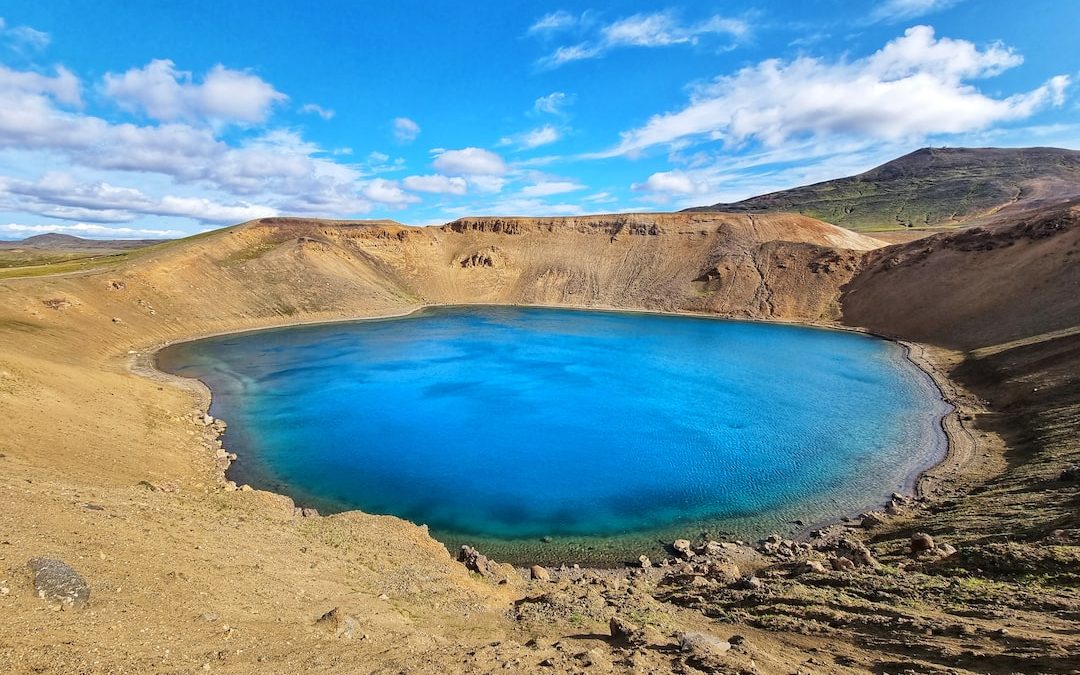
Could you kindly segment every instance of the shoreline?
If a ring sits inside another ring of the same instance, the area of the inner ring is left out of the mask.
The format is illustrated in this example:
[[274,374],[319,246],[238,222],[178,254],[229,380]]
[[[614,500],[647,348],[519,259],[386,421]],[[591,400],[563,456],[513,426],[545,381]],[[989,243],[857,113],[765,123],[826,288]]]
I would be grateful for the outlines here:
[[[129,372],[152,380],[177,385],[196,395],[198,411],[209,417],[213,398],[212,389],[201,380],[168,373],[158,368],[158,356],[161,351],[173,345],[217,337],[316,325],[402,319],[428,309],[458,307],[509,307],[656,315],[751,323],[763,323],[823,330],[833,330],[858,333],[898,344],[903,350],[905,359],[922,372],[933,385],[941,401],[952,408],[938,419],[938,425],[944,441],[944,453],[930,465],[918,468],[906,479],[903,493],[922,501],[932,499],[942,481],[942,475],[959,474],[975,456],[976,442],[963,425],[957,385],[948,378],[928,355],[926,345],[874,333],[858,327],[831,322],[802,322],[767,319],[742,318],[702,312],[688,312],[639,308],[591,307],[513,303],[474,303],[430,304],[424,303],[393,313],[347,318],[306,320],[246,329],[214,331],[203,334],[159,342],[148,348],[129,351],[127,365]],[[866,511],[860,511],[828,518],[799,526],[789,533],[791,538],[801,541],[809,539],[814,531],[850,526],[853,519]],[[230,482],[226,468],[217,470],[219,482],[225,486]],[[367,512],[352,509],[333,513],[328,516]],[[585,564],[584,569],[610,569],[619,565],[601,567]],[[267,492],[289,498],[287,494],[269,490]],[[404,522],[417,524],[401,517]],[[446,545],[433,537],[440,545]]]

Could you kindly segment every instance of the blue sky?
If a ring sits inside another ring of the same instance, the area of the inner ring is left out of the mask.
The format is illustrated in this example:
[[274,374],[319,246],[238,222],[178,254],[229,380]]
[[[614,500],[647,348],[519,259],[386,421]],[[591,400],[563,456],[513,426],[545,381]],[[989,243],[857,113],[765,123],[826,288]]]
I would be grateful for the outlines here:
[[133,2],[52,0],[4,3],[0,31],[0,239],[54,230],[97,237],[180,236],[268,214],[393,219],[412,224],[441,223],[463,215],[538,215],[667,210],[724,201],[854,173],[925,145],[1006,146],[1050,145],[1080,149],[1080,52],[1075,41],[1080,2],[1029,0],[1020,11],[1013,1],[937,0],[670,3],[494,2],[469,3],[404,0],[392,2]]

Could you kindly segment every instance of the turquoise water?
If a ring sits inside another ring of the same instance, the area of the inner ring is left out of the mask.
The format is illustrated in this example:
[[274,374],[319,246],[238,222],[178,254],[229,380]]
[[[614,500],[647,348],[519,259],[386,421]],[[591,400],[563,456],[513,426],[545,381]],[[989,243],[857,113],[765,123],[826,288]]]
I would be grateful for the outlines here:
[[614,562],[657,549],[659,540],[701,535],[749,538],[845,515],[882,504],[891,492],[909,487],[915,473],[938,460],[945,451],[939,421],[946,408],[932,382],[892,343],[861,334],[781,325],[658,315],[501,307],[432,308],[403,318],[297,327],[218,337],[172,346],[158,356],[163,370],[204,380],[214,392],[211,413],[229,422],[224,445],[241,457],[229,474],[234,480],[285,493],[326,513],[350,509],[398,516],[429,526],[433,535],[453,547],[465,541],[514,562]]

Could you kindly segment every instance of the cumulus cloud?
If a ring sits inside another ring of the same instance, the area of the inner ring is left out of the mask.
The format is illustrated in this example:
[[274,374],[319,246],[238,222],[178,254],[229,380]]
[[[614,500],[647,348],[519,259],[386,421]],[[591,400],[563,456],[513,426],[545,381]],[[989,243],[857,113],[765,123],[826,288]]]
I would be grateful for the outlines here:
[[0,94],[6,103],[5,107],[15,102],[15,97],[27,95],[36,97],[46,96],[60,103],[77,107],[82,105],[80,80],[72,73],[61,65],[56,67],[54,77],[27,71],[19,71],[0,65]]
[[574,97],[558,90],[547,95],[537,98],[532,109],[536,113],[562,116],[566,114],[565,108],[573,103]]
[[440,173],[453,176],[498,176],[507,173],[506,164],[498,154],[481,148],[469,147],[455,150],[436,149],[433,165]]
[[[703,38],[720,36],[736,44],[746,39],[750,33],[750,25],[742,19],[713,15],[699,22],[687,23],[671,10],[649,13],[639,13],[601,26],[586,40],[558,47],[538,62],[541,67],[554,68],[570,62],[598,57],[614,49],[629,47],[663,47],[682,44],[691,45],[698,44]],[[548,33],[573,26],[578,23],[572,15],[556,13],[543,18],[534,27],[542,25],[546,27],[543,31],[530,29],[530,33]]]
[[452,177],[439,174],[415,175],[406,177],[403,181],[404,187],[409,190],[428,193],[462,195],[467,192],[467,183],[464,178],[456,176]]
[[408,118],[402,117],[394,118],[393,125],[393,133],[396,140],[400,143],[410,143],[416,139],[421,131],[420,126],[414,121]]
[[520,196],[529,198],[538,197],[542,197],[582,190],[587,186],[571,181],[541,181],[524,187],[519,192]]
[[302,105],[299,109],[299,112],[303,114],[312,114],[316,115],[324,120],[330,120],[336,115],[335,111],[312,103]]
[[396,181],[380,178],[376,178],[366,183],[363,188],[363,195],[372,201],[396,208],[400,208],[420,200],[416,197],[405,192]]
[[832,62],[804,56],[793,61],[767,60],[697,88],[685,109],[653,116],[644,126],[623,133],[619,145],[598,157],[633,154],[657,145],[679,146],[698,141],[721,141],[731,147],[752,140],[774,147],[796,138],[850,135],[888,140],[904,139],[917,140],[935,134],[952,134],[981,130],[995,123],[1026,118],[1047,105],[1060,105],[1070,78],[1058,75],[1032,91],[997,99],[979,92],[968,80],[993,76],[1022,62],[1021,56],[999,43],[981,49],[967,41],[936,37],[931,26],[915,26],[871,56],[853,61]]
[[104,79],[104,91],[125,109],[141,112],[158,121],[193,120],[209,120],[219,122],[259,123],[265,120],[274,104],[289,98],[257,76],[247,72],[228,69],[220,64],[213,67],[200,82],[195,82],[191,72],[178,70],[173,61],[166,59],[155,59],[142,68],[133,68],[121,74],[107,73]]
[[887,0],[878,4],[868,17],[870,22],[898,22],[916,18],[947,9],[959,3],[961,0]]
[[705,192],[705,186],[697,182],[688,174],[682,171],[671,171],[652,173],[645,182],[632,184],[632,189],[636,191],[643,191],[657,193],[686,195]]

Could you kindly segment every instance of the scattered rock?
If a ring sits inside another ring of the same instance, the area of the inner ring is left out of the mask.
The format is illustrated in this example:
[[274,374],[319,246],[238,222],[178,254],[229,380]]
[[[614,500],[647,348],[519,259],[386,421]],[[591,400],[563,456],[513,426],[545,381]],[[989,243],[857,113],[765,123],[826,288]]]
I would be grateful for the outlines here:
[[751,575],[744,575],[734,584],[736,588],[743,590],[756,590],[763,587],[763,582],[755,576]]
[[540,581],[551,581],[551,576],[547,569],[539,565],[533,565],[531,568],[531,578]]
[[862,528],[867,529],[878,527],[885,524],[886,519],[885,514],[878,512],[870,512],[862,515],[860,525]]
[[711,578],[725,584],[729,584],[738,580],[741,575],[741,571],[735,563],[725,560],[717,560],[709,563],[707,575]]
[[696,632],[682,632],[676,636],[681,649],[691,659],[698,662],[709,662],[721,656],[731,648],[731,643],[715,636],[706,633]]
[[353,617],[343,613],[336,607],[323,614],[315,623],[318,626],[324,627],[334,632],[335,637],[339,637],[350,639],[353,637],[357,627],[356,621]]
[[615,615],[609,622],[609,629],[612,637],[616,642],[633,647],[640,647],[647,644],[647,637],[644,629],[635,625],[626,619]]
[[652,567],[652,562],[649,557],[645,555],[641,555],[638,560],[641,568],[648,568]]
[[1063,470],[1060,476],[1060,481],[1075,482],[1080,481],[1080,465],[1072,465]]
[[685,539],[678,539],[673,542],[673,548],[677,555],[685,559],[689,559],[693,554],[690,541]]
[[123,322],[124,321],[120,318],[118,317],[114,317],[110,320],[115,324],[122,324]]
[[819,574],[827,574],[827,570],[821,562],[817,560],[806,560],[797,567],[795,571],[798,574],[812,573]]
[[49,557],[37,557],[28,561],[27,565],[32,576],[33,585],[38,597],[61,609],[83,609],[90,599],[90,586],[80,574],[61,560]]
[[925,551],[929,551],[935,549],[935,543],[932,537],[928,534],[919,532],[912,535],[910,545],[910,549],[912,553],[919,553]]
[[317,509],[309,507],[302,507],[300,510],[301,517],[308,518],[313,518],[321,516]]

